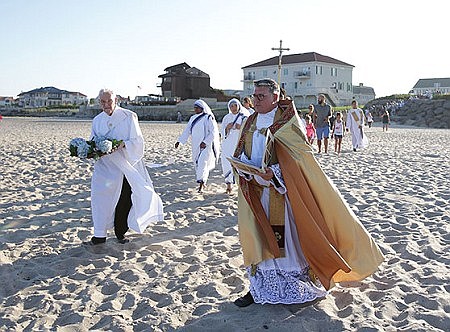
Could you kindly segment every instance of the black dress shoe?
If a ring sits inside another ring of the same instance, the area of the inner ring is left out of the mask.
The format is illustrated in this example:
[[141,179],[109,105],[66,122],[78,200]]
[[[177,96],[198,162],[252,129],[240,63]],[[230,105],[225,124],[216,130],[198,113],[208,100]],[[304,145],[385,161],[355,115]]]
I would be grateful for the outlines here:
[[119,239],[119,238],[117,239],[118,243],[122,244],[129,243],[130,241],[129,239],[125,238]]
[[92,237],[91,240],[82,242],[85,245],[92,246],[102,244],[106,242],[106,238]]
[[247,294],[242,297],[241,297],[234,301],[234,304],[239,307],[246,307],[254,303],[254,300],[250,292],[250,290]]

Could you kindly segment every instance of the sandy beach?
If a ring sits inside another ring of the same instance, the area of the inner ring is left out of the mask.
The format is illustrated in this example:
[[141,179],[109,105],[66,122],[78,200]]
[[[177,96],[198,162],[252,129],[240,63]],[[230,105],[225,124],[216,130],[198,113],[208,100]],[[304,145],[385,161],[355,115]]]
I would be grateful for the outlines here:
[[90,248],[81,244],[91,236],[90,183],[93,163],[69,156],[68,143],[72,137],[89,137],[91,121],[42,118],[5,118],[0,123],[0,326],[2,331],[82,331],[93,330],[118,331],[448,331],[450,323],[450,130],[395,127],[384,133],[379,126],[366,130],[371,144],[366,150],[353,153],[349,135],[345,136],[340,157],[332,153],[317,156],[318,161],[379,245],[386,257],[378,272],[362,282],[341,284],[332,289],[325,299],[310,306],[290,305],[254,305],[240,309],[231,302],[248,291],[248,282],[243,265],[237,230],[237,188],[231,196],[226,194],[219,164],[213,171],[205,193],[197,194],[189,144],[176,151],[172,146],[186,124],[140,122],[146,142],[145,156],[154,185],[164,202],[165,220],[150,226],[143,235],[130,232],[131,243],[119,245],[111,233],[105,245]]

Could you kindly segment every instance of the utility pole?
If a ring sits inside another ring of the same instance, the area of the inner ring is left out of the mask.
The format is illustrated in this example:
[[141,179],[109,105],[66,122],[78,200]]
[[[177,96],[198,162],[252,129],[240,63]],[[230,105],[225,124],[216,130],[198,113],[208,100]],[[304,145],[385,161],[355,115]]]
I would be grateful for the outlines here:
[[279,48],[272,48],[272,50],[279,51],[279,55],[278,70],[278,83],[281,87],[281,76],[282,58],[282,52],[284,51],[288,51],[291,49],[287,48],[283,48],[282,45],[282,40],[280,40],[280,44]]

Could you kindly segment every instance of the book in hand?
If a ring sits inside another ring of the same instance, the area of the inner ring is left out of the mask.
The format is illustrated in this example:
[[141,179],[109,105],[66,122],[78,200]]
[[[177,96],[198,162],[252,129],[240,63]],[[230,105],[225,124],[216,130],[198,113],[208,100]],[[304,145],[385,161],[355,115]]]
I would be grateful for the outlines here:
[[248,174],[257,175],[260,173],[265,173],[265,168],[246,163],[237,158],[233,157],[227,157],[227,158],[230,162],[233,168],[244,173]]
[[260,167],[247,163],[233,156],[227,158],[230,162],[233,168],[246,174],[259,175],[259,173],[265,173],[271,159],[273,150],[273,144],[274,140],[270,130],[267,130],[265,143],[264,156]]

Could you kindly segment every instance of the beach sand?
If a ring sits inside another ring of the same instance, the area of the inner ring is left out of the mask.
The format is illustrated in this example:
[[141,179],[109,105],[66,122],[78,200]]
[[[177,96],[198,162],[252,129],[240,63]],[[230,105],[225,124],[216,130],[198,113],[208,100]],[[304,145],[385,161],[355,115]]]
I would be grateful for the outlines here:
[[130,232],[131,243],[119,245],[111,233],[105,245],[88,248],[81,243],[91,237],[90,184],[93,163],[69,156],[68,143],[72,137],[89,137],[91,121],[32,118],[4,118],[0,125],[0,325],[2,331],[78,331],[97,330],[120,331],[341,331],[448,331],[450,324],[450,207],[450,130],[419,129],[398,127],[383,133],[380,126],[366,130],[371,144],[365,151],[351,152],[349,135],[344,138],[343,153],[338,157],[333,153],[317,156],[318,161],[382,249],[386,259],[375,274],[361,282],[347,283],[336,286],[325,299],[310,306],[290,305],[253,305],[240,309],[231,302],[248,291],[248,282],[243,265],[237,230],[237,188],[232,195],[226,195],[219,165],[212,173],[205,194],[197,194],[189,144],[176,151],[172,146],[186,124],[142,122],[141,126],[146,142],[145,156],[156,191],[160,194],[165,206],[165,220],[149,227],[143,235]]

